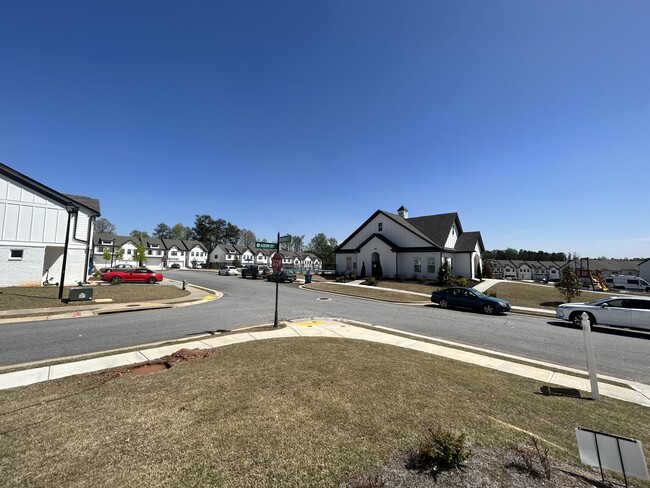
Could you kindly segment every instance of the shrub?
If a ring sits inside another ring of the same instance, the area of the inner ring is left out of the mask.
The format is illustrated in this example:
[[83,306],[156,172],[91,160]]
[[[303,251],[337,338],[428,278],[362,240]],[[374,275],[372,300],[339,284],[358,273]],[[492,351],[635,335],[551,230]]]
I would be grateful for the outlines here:
[[453,283],[457,285],[458,286],[466,287],[470,287],[471,283],[469,279],[462,277],[455,277],[453,281]]
[[440,471],[461,467],[464,462],[468,459],[469,453],[465,446],[465,434],[456,434],[440,427],[436,427],[427,430],[425,434],[414,449],[408,453],[407,460],[407,468],[416,470],[429,472],[435,476]]
[[373,277],[371,277],[367,279],[365,283],[367,285],[372,286],[376,285],[376,279]]
[[524,469],[534,477],[540,478],[542,473],[547,480],[551,480],[551,463],[548,452],[548,448],[542,445],[541,441],[536,437],[530,436],[526,445],[518,445],[515,449],[522,461]]
[[491,297],[497,298],[497,296],[496,292],[492,291],[488,291],[490,292],[487,292],[487,295]]

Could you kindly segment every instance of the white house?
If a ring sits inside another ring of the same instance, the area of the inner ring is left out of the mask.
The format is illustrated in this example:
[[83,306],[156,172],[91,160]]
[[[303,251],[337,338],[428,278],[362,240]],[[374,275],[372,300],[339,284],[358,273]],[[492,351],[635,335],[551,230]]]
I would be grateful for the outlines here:
[[182,267],[185,267],[187,250],[182,240],[176,239],[161,239],[166,249],[165,262],[165,266],[169,267],[173,264],[178,264]]
[[650,259],[646,259],[646,260],[641,261],[638,265],[639,274],[637,275],[641,278],[649,282],[650,282]]
[[403,276],[409,278],[436,279],[438,271],[443,259],[451,264],[455,275],[475,279],[478,267],[482,267],[481,255],[484,249],[480,232],[464,232],[457,213],[451,213],[409,218],[407,208],[401,207],[396,215],[379,209],[336,248],[336,272],[343,274],[355,273],[360,276],[364,274],[376,277],[392,277]]
[[146,251],[146,260],[143,266],[153,269],[163,269],[165,260],[166,249],[162,239],[156,238],[149,237],[145,238],[139,238],[145,247]]
[[201,266],[208,262],[208,254],[206,248],[200,242],[191,240],[184,240],[183,243],[186,249],[186,267],[194,267],[195,263]]
[[[134,253],[140,243],[140,239],[130,236],[119,236],[112,234],[98,233],[94,235],[94,264],[96,268],[108,267],[112,265],[121,264],[129,264],[133,266],[138,266],[134,259]],[[123,257],[119,258],[120,249]]]
[[99,215],[99,201],[91,198],[60,193],[5,165],[0,162],[0,286],[40,286],[47,277],[53,282],[60,282],[63,276],[65,285],[74,285],[78,281],[86,281],[91,254],[94,221]]

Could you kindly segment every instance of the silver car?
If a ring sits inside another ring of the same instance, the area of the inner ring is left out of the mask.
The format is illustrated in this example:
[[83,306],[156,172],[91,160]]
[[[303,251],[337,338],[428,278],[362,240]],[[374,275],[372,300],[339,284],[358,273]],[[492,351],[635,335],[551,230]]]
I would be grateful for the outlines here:
[[589,303],[565,303],[556,308],[556,318],[567,320],[579,326],[582,313],[587,313],[592,325],[597,324],[650,330],[650,298],[631,296],[617,296],[600,299]]

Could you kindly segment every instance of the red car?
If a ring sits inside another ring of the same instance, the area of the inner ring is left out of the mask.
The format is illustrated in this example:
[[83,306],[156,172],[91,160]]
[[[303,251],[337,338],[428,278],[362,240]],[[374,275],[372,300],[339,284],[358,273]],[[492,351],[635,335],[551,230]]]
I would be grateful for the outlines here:
[[153,284],[163,281],[163,274],[155,272],[147,268],[136,268],[134,269],[127,269],[123,270],[115,269],[111,269],[106,272],[101,274],[101,280],[117,284],[123,282],[139,282]]

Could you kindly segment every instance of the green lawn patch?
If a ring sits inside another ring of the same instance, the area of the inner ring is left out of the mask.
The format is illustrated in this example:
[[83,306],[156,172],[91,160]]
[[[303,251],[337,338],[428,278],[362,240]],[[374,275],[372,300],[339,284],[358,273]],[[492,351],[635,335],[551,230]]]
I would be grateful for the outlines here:
[[[127,284],[123,283],[118,285],[98,285],[92,286],[94,299],[111,299],[113,303],[123,303],[139,301],[161,300],[188,296],[190,292],[171,285]],[[0,288],[0,310],[10,310],[51,307],[62,307],[73,306],[88,302],[72,302],[68,305],[58,299],[59,287],[47,286],[49,287],[12,287]],[[63,295],[65,300],[69,294],[69,287],[65,287]]]
[[61,486],[94,487],[137,486],[304,487],[339,486],[354,476],[387,462],[414,443],[425,430],[436,425],[466,434],[470,446],[499,449],[524,442],[531,433],[542,440],[555,458],[579,464],[574,429],[578,426],[639,439],[650,455],[650,409],[606,398],[596,402],[582,398],[540,395],[539,382],[402,348],[343,339],[303,338],[258,341],[224,347],[210,358],[177,365],[166,371],[143,376],[107,372],[63,379],[0,392],[0,470],[3,485],[42,487]]
[[408,303],[429,302],[428,298],[409,294],[396,292],[383,288],[372,286],[354,286],[334,283],[322,282],[305,285],[303,287],[313,290],[317,290],[345,295],[374,299],[390,302],[399,302]]
[[[526,307],[550,309],[553,310],[559,305],[566,302],[564,296],[553,285],[539,285],[526,283],[506,282],[501,282],[489,288],[486,293],[494,292],[500,298],[508,300],[511,305]],[[575,299],[576,302],[589,302],[612,295],[583,290],[580,296]]]

